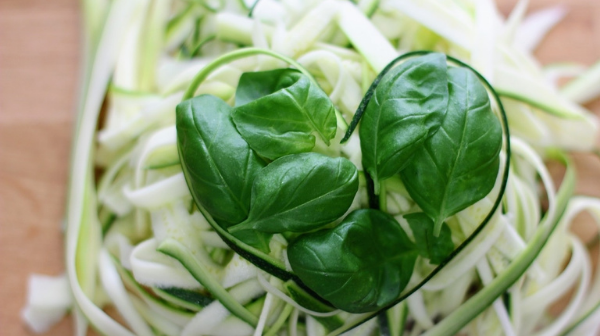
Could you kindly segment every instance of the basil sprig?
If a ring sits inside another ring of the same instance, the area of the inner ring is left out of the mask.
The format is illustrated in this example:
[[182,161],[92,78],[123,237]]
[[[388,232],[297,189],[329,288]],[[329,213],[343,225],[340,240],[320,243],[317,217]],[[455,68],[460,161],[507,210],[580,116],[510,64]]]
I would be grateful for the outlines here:
[[[273,233],[296,232],[307,232],[334,222],[348,210],[358,189],[358,173],[356,167],[345,158],[332,158],[316,153],[295,154],[297,149],[278,146],[278,134],[281,129],[296,129],[296,136],[303,131],[313,140],[312,146],[302,149],[310,151],[314,145],[314,136],[308,131],[317,130],[327,143],[335,135],[337,126],[334,106],[321,89],[302,73],[289,69],[246,74],[241,78],[236,95],[237,105],[234,109],[217,97],[204,95],[186,100],[177,106],[177,118],[178,144],[185,175],[194,198],[212,217],[221,228],[226,229],[241,242],[265,253],[270,253],[269,243]],[[299,114],[301,122],[295,123],[284,119],[283,125],[271,120],[276,126],[265,124],[265,118],[257,117],[261,112],[267,115]],[[278,154],[274,156],[264,152],[257,153],[262,148],[278,148]],[[264,129],[258,135],[243,136],[252,127]],[[261,157],[273,158],[280,157],[268,165]]]
[[408,283],[418,256],[443,266],[455,253],[450,228],[442,223],[450,216],[485,197],[493,187],[498,173],[502,135],[500,123],[492,111],[486,90],[474,73],[467,69],[448,67],[445,54],[431,53],[425,56],[410,58],[394,68],[395,61],[382,72],[365,96],[347,135],[360,123],[360,139],[367,185],[374,186],[369,199],[375,199],[384,180],[393,176],[400,176],[410,195],[424,212],[405,215],[413,235],[407,234],[393,217],[378,209],[362,209],[354,211],[337,223],[350,206],[358,190],[357,168],[345,158],[332,158],[311,152],[318,136],[327,146],[336,133],[335,108],[326,95],[306,73],[288,69],[243,74],[237,87],[235,108],[214,97],[202,96],[182,102],[177,109],[178,144],[185,175],[192,194],[200,207],[216,220],[215,228],[234,249],[243,245],[244,256],[263,269],[281,271],[281,266],[270,267],[261,261],[273,257],[268,254],[272,234],[282,233],[290,239],[287,254],[293,273],[285,275],[339,309],[355,313],[371,312],[387,307],[397,301]]
[[463,68],[449,68],[448,73],[449,99],[447,114],[439,131],[425,142],[417,151],[400,175],[411,197],[434,221],[434,236],[439,235],[443,221],[448,217],[473,204],[487,195],[493,187],[499,171],[499,152],[501,148],[502,132],[499,121],[493,113],[486,90],[477,78],[470,70]]

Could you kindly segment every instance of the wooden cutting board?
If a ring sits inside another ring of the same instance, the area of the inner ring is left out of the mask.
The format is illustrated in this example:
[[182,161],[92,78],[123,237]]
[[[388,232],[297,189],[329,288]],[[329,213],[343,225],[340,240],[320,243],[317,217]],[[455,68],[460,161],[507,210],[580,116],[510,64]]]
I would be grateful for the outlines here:
[[[64,269],[61,224],[65,203],[65,192],[76,95],[78,84],[80,56],[79,31],[80,23],[79,2],[75,0],[0,0],[0,301],[0,335],[17,336],[32,334],[24,326],[19,316],[26,299],[27,276],[33,272],[52,275],[60,274]],[[554,29],[538,50],[537,55],[544,64],[561,61],[575,61],[590,65],[600,58],[600,0],[531,0],[531,11],[561,2],[571,10],[564,21]],[[576,154],[575,161],[579,165],[580,177],[578,192],[589,195],[600,196],[600,160]],[[70,319],[66,319],[46,335],[73,335]],[[517,0],[498,1],[500,12],[508,14]],[[588,107],[600,114],[600,101]]]

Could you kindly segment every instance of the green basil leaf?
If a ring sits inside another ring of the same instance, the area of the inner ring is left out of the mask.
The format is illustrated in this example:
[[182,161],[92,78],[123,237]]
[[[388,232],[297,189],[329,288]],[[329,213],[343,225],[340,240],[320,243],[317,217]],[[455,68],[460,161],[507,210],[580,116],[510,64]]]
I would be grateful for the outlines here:
[[447,70],[445,54],[433,53],[428,55],[410,59],[388,72],[380,81],[368,105],[362,118],[359,131],[364,167],[374,181],[375,193],[379,193],[379,182],[396,174],[405,167],[414,153],[428,137],[432,136],[439,128],[444,118],[448,103]]
[[361,209],[351,213],[337,227],[302,235],[288,246],[288,257],[292,269],[309,288],[338,308],[351,313],[360,313],[374,311],[385,306],[397,298],[409,282],[418,252],[413,244],[397,222],[389,215],[376,209]]
[[331,139],[335,136],[337,129],[337,123],[333,104],[325,93],[309,78],[298,71],[293,69],[279,69],[270,71],[245,73],[241,76],[236,94],[236,107],[232,115],[233,120],[239,132],[248,143],[260,156],[273,160],[285,155],[312,151],[315,145],[316,136],[320,137],[325,144],[329,145]]
[[[211,215],[224,228],[241,222],[247,218],[249,212],[252,184],[257,174],[266,164],[250,148],[243,138],[239,134],[231,121],[230,115],[232,108],[219,98],[208,95],[203,95],[181,102],[176,109],[176,124],[179,150],[187,182],[194,197]],[[256,232],[249,241],[263,242],[254,246],[265,251],[264,244],[265,237],[258,237]]]
[[501,148],[502,132],[500,123],[491,108],[487,92],[476,76],[470,70],[463,68],[450,68],[448,72],[449,86],[449,102],[446,117],[439,131],[420,148],[406,168],[401,173],[401,177],[410,195],[426,214],[434,220],[434,235],[438,237],[443,221],[448,217],[466,208],[486,196],[494,186],[499,168],[499,152]]
[[348,160],[344,158],[333,158],[317,153],[304,153],[285,156],[274,161],[258,173],[254,182],[249,216],[247,220],[228,229],[232,234],[245,230],[256,230],[269,233],[296,232],[306,232],[330,223],[342,216],[349,208],[358,190],[358,172],[356,167]]
[[429,259],[431,264],[439,265],[443,261],[454,251],[454,245],[451,236],[451,230],[444,222],[440,233],[437,237],[433,235],[434,223],[425,213],[420,212],[402,216],[408,222],[413,233],[419,254],[425,258]]
[[240,78],[235,94],[235,107],[238,107],[274,93],[282,89],[293,85],[298,79],[296,75],[298,71],[291,69],[275,69],[277,70],[272,70],[256,72],[244,72]]

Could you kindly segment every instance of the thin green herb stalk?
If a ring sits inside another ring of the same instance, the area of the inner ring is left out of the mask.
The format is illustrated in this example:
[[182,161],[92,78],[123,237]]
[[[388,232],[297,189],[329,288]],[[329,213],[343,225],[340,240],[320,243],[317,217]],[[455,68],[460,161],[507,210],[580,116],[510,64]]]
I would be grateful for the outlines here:
[[387,203],[387,195],[385,183],[381,182],[380,181],[379,194],[379,209],[382,211],[387,213],[387,208],[388,210]]
[[264,55],[271,56],[292,65],[309,78],[314,81],[313,76],[302,66],[294,60],[281,54],[266,49],[256,48],[243,48],[231,52],[219,57],[208,64],[201,70],[198,73],[194,78],[188,88],[185,92],[182,100],[191,99],[200,85],[213,71],[226,64],[234,61],[240,59],[257,55]]
[[522,276],[535,260],[557,226],[568,204],[569,199],[573,195],[576,178],[575,170],[569,158],[563,153],[557,150],[553,150],[548,153],[549,157],[559,160],[565,165],[567,169],[561,186],[557,195],[557,210],[554,218],[546,217],[527,247],[508,267],[489,284],[465,303],[464,303],[450,315],[424,334],[424,336],[439,336],[452,335],[459,332],[462,328],[489,306]]
[[218,281],[211,276],[201,263],[196,260],[191,251],[176,240],[169,238],[159,245],[157,250],[176,259],[181,262],[183,266],[187,269],[194,278],[217,298],[230,312],[249,324],[255,328],[258,322],[258,318],[247,310],[244,306],[237,302],[221,285]]

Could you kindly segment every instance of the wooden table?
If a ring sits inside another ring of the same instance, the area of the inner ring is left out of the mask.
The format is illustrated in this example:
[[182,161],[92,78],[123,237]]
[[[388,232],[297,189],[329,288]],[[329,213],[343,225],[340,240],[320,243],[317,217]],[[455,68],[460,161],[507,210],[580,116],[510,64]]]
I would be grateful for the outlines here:
[[[0,299],[0,335],[14,336],[31,335],[18,317],[25,301],[27,275],[33,272],[54,275],[64,272],[63,241],[60,228],[65,204],[65,191],[76,94],[78,86],[80,52],[79,39],[79,2],[72,0],[0,0]],[[570,60],[590,64],[600,58],[600,0],[561,0],[571,8],[568,16],[550,35],[539,48],[537,55],[545,63]],[[600,196],[600,160],[579,155],[574,158],[579,166],[581,182],[578,187],[579,193]],[[72,335],[72,329],[70,320],[66,319],[46,335]],[[531,0],[531,10],[561,2],[559,0]],[[499,9],[503,14],[509,13],[516,0],[500,1]],[[600,102],[590,105],[592,110],[600,113]]]

